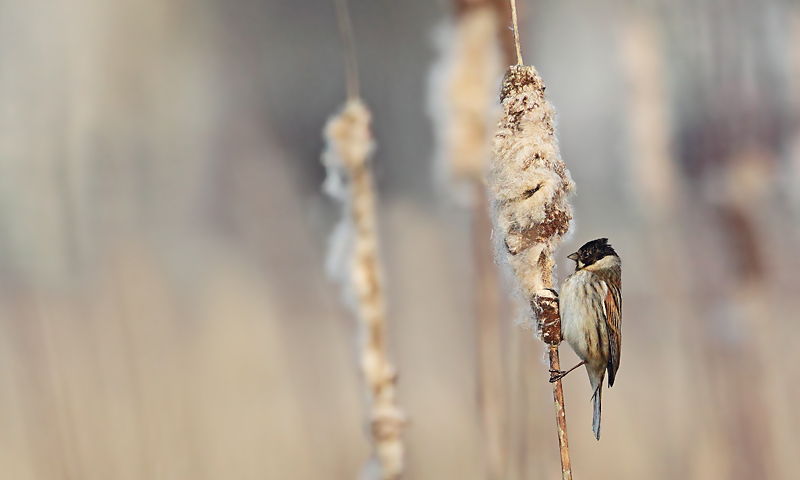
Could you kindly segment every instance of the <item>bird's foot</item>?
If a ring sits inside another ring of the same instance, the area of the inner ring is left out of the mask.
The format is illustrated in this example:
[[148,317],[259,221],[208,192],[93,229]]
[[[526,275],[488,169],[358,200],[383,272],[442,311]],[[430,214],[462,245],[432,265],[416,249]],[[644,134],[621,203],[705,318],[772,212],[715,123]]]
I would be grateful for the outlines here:
[[551,375],[549,382],[554,383],[560,380],[569,373],[587,362],[583,361],[566,371],[551,369],[549,371]]
[[567,371],[566,371],[550,369],[549,371],[550,373],[550,377],[549,381],[550,383],[554,383],[562,379],[569,372]]

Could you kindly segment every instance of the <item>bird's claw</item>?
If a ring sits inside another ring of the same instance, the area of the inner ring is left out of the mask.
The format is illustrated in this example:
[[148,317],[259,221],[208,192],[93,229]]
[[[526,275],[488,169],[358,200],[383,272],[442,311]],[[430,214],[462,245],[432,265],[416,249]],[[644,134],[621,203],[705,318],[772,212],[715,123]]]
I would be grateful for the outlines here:
[[554,383],[562,379],[568,372],[559,370],[550,369],[549,371],[550,373],[550,377],[549,381],[550,383]]

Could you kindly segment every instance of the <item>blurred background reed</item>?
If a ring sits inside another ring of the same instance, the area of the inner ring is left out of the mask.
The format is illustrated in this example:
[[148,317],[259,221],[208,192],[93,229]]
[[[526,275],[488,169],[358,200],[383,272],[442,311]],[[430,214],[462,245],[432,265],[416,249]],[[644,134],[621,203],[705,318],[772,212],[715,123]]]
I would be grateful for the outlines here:
[[[344,74],[331,1],[245,0],[36,0],[0,2],[0,477],[14,479],[354,479],[367,455],[354,323],[323,271],[327,239],[339,213],[322,191],[321,126],[345,98]],[[616,385],[604,395],[603,441],[592,439],[589,385],[581,372],[564,380],[575,479],[789,479],[800,472],[800,321],[800,4],[776,0],[624,1],[532,0],[519,3],[523,52],[543,77],[558,115],[560,147],[579,191],[573,202],[577,230],[560,252],[559,273],[562,280],[572,267],[564,257],[588,239],[608,236],[624,262],[624,354]],[[437,55],[435,33],[457,10],[449,1],[354,1],[350,4],[359,55],[362,96],[373,111],[380,226],[387,281],[390,350],[400,372],[397,401],[409,413],[407,477],[415,479],[488,478],[479,403],[472,211],[445,195],[434,173],[435,136],[428,114],[428,75]],[[500,295],[499,376],[504,479],[557,478],[559,469],[551,390],[541,342],[513,325],[517,307]],[[562,365],[572,365],[574,354],[562,347]]]

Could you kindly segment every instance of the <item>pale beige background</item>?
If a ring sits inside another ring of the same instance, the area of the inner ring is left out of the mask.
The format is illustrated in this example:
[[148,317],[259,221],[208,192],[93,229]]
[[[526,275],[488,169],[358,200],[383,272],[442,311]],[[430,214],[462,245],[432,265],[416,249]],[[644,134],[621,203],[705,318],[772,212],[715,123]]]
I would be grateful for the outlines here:
[[[325,245],[338,211],[319,191],[324,172],[318,160],[323,122],[344,100],[343,72],[331,2],[274,0],[38,0],[0,2],[0,479],[354,479],[368,453],[355,360],[355,323],[324,274]],[[562,153],[577,185],[575,233],[558,258],[561,278],[570,270],[565,255],[590,238],[608,236],[624,262],[624,354],[616,386],[604,394],[603,440],[597,443],[590,433],[590,389],[581,371],[564,381],[575,479],[789,479],[800,469],[799,250],[800,162],[796,145],[800,72],[800,25],[796,6],[782,1],[623,2],[572,0],[520,2],[525,56],[542,74],[557,110]],[[364,99],[373,110],[383,256],[386,264],[392,354],[400,370],[399,402],[408,412],[408,479],[485,479],[477,404],[469,213],[445,201],[432,176],[433,133],[425,112],[427,73],[435,54],[432,31],[447,16],[447,2],[352,1]],[[513,327],[514,306],[504,308],[510,478],[558,478],[554,417],[542,347],[528,332]],[[576,359],[564,348],[563,365]]]

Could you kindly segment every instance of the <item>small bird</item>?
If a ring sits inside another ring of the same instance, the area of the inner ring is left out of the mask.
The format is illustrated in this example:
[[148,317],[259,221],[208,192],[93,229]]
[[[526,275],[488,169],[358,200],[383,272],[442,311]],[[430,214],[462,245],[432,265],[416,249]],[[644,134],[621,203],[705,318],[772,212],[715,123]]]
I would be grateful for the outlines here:
[[560,311],[563,337],[582,361],[568,371],[551,371],[551,382],[555,382],[581,365],[585,365],[593,391],[594,410],[593,421],[593,431],[596,438],[600,438],[602,384],[607,369],[609,387],[613,386],[620,362],[621,344],[621,315],[622,307],[621,284],[621,260],[606,238],[602,238],[585,243],[579,250],[566,257],[576,262],[576,270],[563,283],[560,294]]

